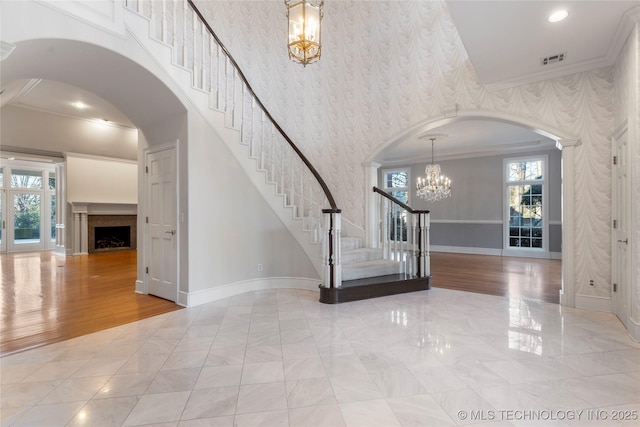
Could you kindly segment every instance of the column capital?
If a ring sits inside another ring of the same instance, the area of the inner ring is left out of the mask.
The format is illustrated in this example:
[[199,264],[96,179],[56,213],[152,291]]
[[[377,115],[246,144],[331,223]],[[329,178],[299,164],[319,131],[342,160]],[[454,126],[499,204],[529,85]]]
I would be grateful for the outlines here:
[[383,165],[380,165],[382,164],[372,161],[361,162],[361,166],[366,167],[374,168],[376,169]]
[[578,138],[561,138],[556,141],[556,147],[560,149],[561,150],[565,148],[572,148],[577,146],[581,144],[581,140]]

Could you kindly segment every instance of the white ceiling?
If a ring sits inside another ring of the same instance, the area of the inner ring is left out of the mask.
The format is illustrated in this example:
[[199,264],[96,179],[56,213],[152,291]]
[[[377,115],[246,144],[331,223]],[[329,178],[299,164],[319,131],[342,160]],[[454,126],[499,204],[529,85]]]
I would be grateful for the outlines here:
[[[88,120],[106,121],[110,124],[122,127],[135,129],[135,125],[123,113],[110,103],[97,95],[73,85],[50,80],[34,79],[19,79],[11,82],[3,88],[3,92],[0,96],[0,106],[10,105],[42,111]],[[75,106],[76,102],[82,102],[86,107],[81,109]]]
[[[447,4],[460,36],[480,81],[491,90],[609,65],[614,61],[630,30],[631,14],[640,14],[639,1],[592,0],[576,1],[490,1],[446,0]],[[555,142],[530,130],[495,121],[465,120],[443,126],[426,135],[419,131],[403,136],[376,156],[376,161],[386,164],[426,161],[430,158],[430,134],[436,135],[436,159],[475,156],[553,147]],[[101,97],[72,85],[49,80],[31,79],[4,82],[0,96],[1,106],[9,105],[40,110],[90,120],[107,120],[115,125],[136,128],[127,116]],[[566,8],[570,15],[565,21],[554,24],[547,23],[548,14],[560,6]],[[540,67],[540,58],[566,51],[566,61],[544,67]],[[90,107],[83,110],[73,107],[72,102],[81,101]]]
[[[493,1],[447,0],[447,5],[455,25],[480,81],[491,90],[508,87],[601,67],[613,64],[629,34],[632,26],[631,15],[640,15],[640,2],[636,0],[628,1],[606,0],[579,0]],[[569,15],[564,21],[553,23],[547,21],[550,14],[559,9],[565,9]],[[566,52],[564,61],[543,66],[540,59]]]

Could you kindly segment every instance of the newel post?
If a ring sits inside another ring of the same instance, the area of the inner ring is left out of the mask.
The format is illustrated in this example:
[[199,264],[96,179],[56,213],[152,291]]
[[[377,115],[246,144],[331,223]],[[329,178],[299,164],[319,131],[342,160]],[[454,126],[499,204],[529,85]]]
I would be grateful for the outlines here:
[[430,211],[414,211],[414,214],[417,218],[417,246],[416,250],[417,266],[416,276],[420,278],[429,277],[430,275],[430,240],[429,236],[430,228]]
[[340,236],[341,228],[341,209],[323,209],[322,211],[325,217],[325,237],[323,240],[323,265],[324,269],[323,286],[326,288],[337,288],[341,287],[341,240]]

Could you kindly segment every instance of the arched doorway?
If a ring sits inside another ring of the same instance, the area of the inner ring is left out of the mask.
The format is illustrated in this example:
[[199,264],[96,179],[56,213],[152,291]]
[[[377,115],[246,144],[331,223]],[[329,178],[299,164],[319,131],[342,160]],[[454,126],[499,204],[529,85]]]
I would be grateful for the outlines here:
[[[458,111],[452,114],[426,120],[396,135],[378,147],[364,163],[367,189],[374,185],[376,176],[375,170],[382,165],[383,154],[405,142],[429,134],[435,134],[445,126],[453,126],[457,123],[473,120],[508,124],[530,131],[554,142],[556,147],[561,150],[562,159],[561,164],[562,182],[561,186],[562,208],[561,219],[562,233],[562,288],[560,298],[560,304],[568,306],[575,306],[574,276],[574,225],[572,219],[574,215],[574,179],[575,147],[581,142],[578,138],[561,130],[530,119],[502,112],[483,110],[470,110],[468,111]],[[375,228],[375,221],[370,214],[367,218],[367,224],[368,236]],[[367,190],[367,212],[374,212],[373,199]]]
[[[153,147],[165,146],[168,142],[175,145],[179,139],[186,144],[183,127],[171,125],[181,121],[175,117],[183,118],[186,114],[186,108],[166,83],[149,70],[132,59],[117,52],[91,43],[59,39],[37,39],[17,42],[10,55],[2,60],[2,88],[19,79],[38,79],[59,82],[83,89],[107,101],[126,116],[139,131],[138,144],[138,161],[137,184],[138,190],[144,192],[145,151]],[[137,201],[138,259],[138,283],[146,283],[145,264],[149,264],[143,229],[148,200],[145,195],[140,194]],[[85,205],[76,212],[80,217],[78,224],[65,228],[67,245],[71,245],[82,231]],[[47,141],[42,141],[41,151],[61,152],[61,148],[47,145]],[[180,246],[176,244],[176,251],[170,256],[178,263]],[[146,288],[137,285],[137,290],[146,293]],[[85,137],[85,141],[91,141],[91,137]],[[139,58],[144,63],[145,58]]]

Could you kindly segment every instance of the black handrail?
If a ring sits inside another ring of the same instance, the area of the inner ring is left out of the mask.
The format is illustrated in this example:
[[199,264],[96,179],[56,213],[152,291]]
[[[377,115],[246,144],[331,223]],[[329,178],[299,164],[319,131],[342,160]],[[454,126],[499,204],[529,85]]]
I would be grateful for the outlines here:
[[320,175],[307,158],[303,154],[284,131],[267,110],[254,91],[235,60],[231,54],[215,33],[199,10],[195,5],[192,0],[187,0],[188,3],[220,47],[228,58],[239,74],[242,80],[253,97],[259,106],[278,131],[298,155],[314,176],[319,183],[324,193],[327,198],[332,209],[338,209],[334,199],[328,187]]
[[430,213],[430,211],[428,210],[416,210],[407,205],[398,199],[392,196],[383,190],[379,188],[374,186],[373,191],[379,194],[397,204],[410,213],[417,213],[415,214],[424,213]]

